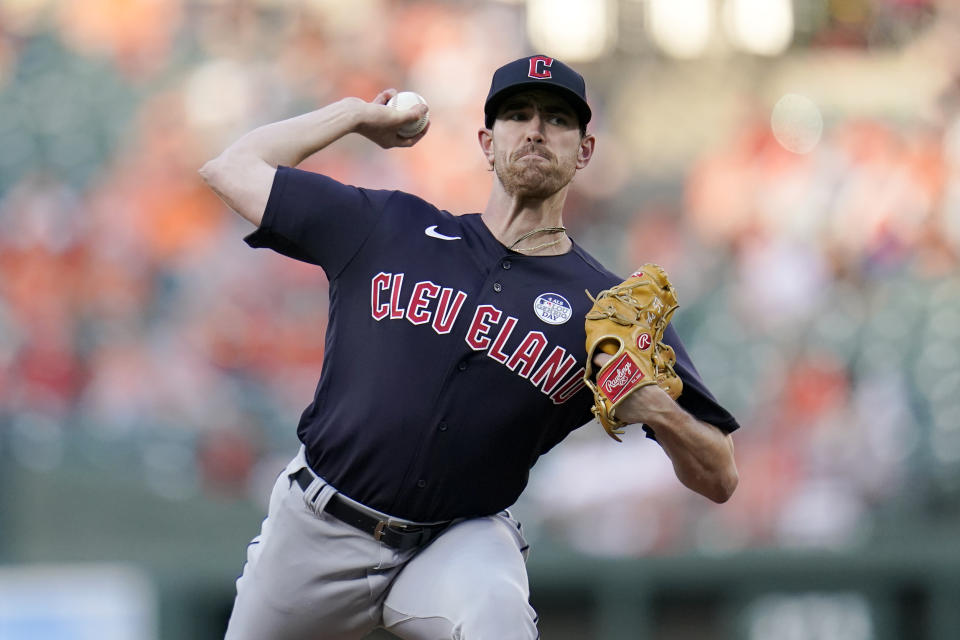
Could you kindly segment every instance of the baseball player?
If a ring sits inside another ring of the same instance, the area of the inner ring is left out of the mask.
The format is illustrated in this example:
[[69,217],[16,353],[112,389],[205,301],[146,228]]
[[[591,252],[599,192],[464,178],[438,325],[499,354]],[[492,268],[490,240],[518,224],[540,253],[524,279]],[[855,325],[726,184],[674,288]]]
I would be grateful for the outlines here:
[[[597,292],[621,281],[576,244],[563,227],[562,210],[571,179],[591,160],[597,140],[585,130],[591,118],[583,77],[559,60],[537,55],[510,62],[495,72],[484,108],[485,121],[478,133],[479,147],[495,176],[485,211],[456,216],[406,192],[357,188],[294,167],[349,133],[359,133],[384,148],[412,146],[427,133],[404,139],[396,131],[426,115],[423,106],[400,112],[385,105],[396,92],[388,89],[369,102],[354,97],[250,132],[201,169],[202,176],[228,206],[258,227],[245,241],[321,267],[329,280],[329,315],[324,363],[313,400],[303,413],[297,431],[302,447],[276,481],[260,534],[250,544],[226,636],[230,640],[361,638],[378,626],[406,639],[526,639],[538,637],[536,614],[530,605],[525,562],[528,548],[519,525],[506,509],[520,496],[536,459],[591,419],[592,397],[584,382],[584,318],[592,304],[585,291]],[[730,434],[739,424],[706,389],[676,333],[668,326],[663,340],[672,347],[683,391],[676,402],[656,384],[640,387],[618,400],[617,419],[642,425],[670,457],[680,482],[719,503],[728,499],[738,482]],[[600,367],[612,357],[602,352],[592,363]]]

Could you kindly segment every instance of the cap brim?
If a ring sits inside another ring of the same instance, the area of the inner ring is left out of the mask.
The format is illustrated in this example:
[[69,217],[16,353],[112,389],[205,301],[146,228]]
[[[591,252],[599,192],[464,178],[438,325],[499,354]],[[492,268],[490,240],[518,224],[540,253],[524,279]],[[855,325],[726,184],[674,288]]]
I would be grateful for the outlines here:
[[592,113],[588,104],[583,100],[575,92],[564,86],[547,83],[540,80],[527,83],[520,83],[511,85],[490,96],[484,106],[486,128],[492,128],[499,108],[503,101],[510,96],[523,90],[533,88],[549,90],[561,96],[567,101],[577,114],[581,128],[586,127],[592,117]]

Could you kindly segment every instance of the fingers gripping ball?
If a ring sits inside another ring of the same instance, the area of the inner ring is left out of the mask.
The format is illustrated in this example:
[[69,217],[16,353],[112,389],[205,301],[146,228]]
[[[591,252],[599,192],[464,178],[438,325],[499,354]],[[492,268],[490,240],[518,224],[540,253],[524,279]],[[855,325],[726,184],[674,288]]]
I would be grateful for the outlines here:
[[[387,102],[387,106],[401,111],[409,109],[419,104],[427,104],[425,99],[417,93],[408,91],[403,91],[393,97]],[[418,135],[426,126],[429,120],[429,110],[420,119],[412,123],[407,124],[400,128],[397,132],[400,137],[409,138]]]
[[[587,359],[584,380],[594,395],[593,413],[610,436],[619,442],[625,422],[616,418],[616,408],[631,391],[649,384],[657,384],[674,399],[680,396],[684,385],[673,369],[676,359],[673,348],[662,342],[664,332],[678,304],[676,292],[664,270],[657,265],[648,262],[621,284],[599,293],[596,298],[587,293],[594,303],[585,320]],[[600,350],[614,357],[597,371],[593,359]]]

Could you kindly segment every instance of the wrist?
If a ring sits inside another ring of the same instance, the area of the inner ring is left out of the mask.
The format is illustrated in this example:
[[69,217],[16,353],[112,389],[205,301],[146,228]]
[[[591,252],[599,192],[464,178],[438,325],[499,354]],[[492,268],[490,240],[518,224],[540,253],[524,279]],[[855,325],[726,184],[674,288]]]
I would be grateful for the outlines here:
[[335,109],[334,120],[341,122],[347,133],[362,133],[363,127],[368,123],[364,115],[367,103],[358,98],[352,97],[348,97],[335,102],[333,105]]
[[679,410],[679,407],[665,391],[655,384],[648,384],[632,392],[625,398],[616,411],[617,418],[631,424],[642,423],[654,429],[671,423],[675,411]]

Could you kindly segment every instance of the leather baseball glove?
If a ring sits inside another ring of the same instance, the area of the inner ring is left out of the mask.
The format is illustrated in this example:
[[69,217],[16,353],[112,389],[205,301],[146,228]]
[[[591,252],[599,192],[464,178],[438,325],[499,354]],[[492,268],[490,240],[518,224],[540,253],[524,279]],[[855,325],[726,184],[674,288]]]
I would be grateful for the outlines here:
[[[622,400],[633,390],[649,384],[657,384],[674,399],[680,396],[684,385],[673,369],[676,359],[673,348],[662,342],[663,334],[678,304],[676,292],[663,268],[648,262],[621,284],[599,293],[596,298],[586,292],[594,304],[585,319],[587,361],[584,379],[594,394],[595,400],[592,412],[610,436],[619,442],[626,423],[616,418],[615,412]],[[596,372],[593,359],[599,349],[614,357]]]

